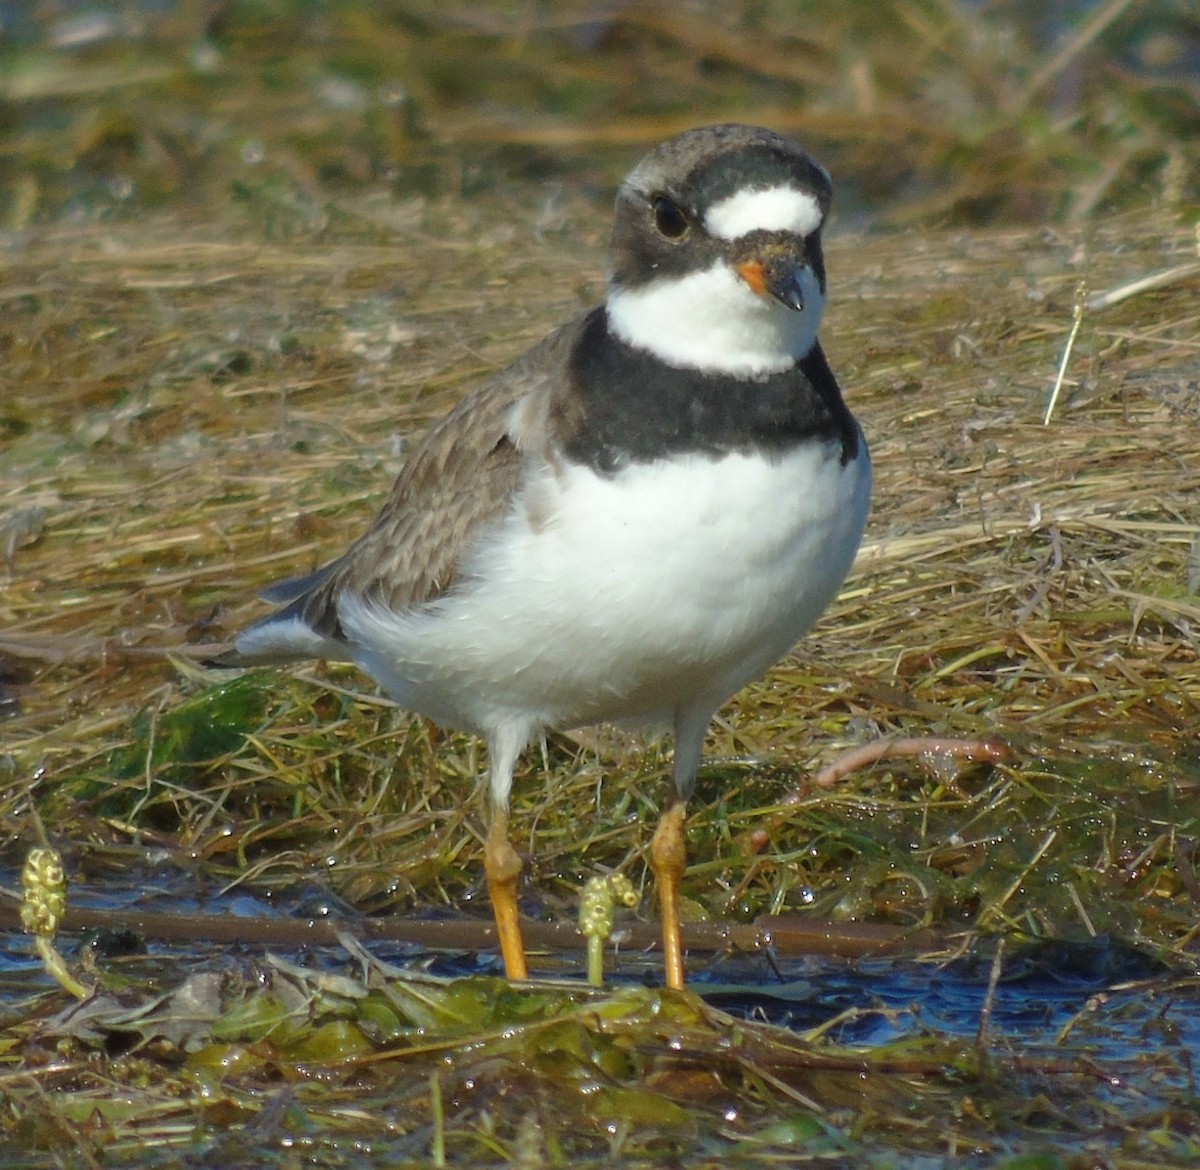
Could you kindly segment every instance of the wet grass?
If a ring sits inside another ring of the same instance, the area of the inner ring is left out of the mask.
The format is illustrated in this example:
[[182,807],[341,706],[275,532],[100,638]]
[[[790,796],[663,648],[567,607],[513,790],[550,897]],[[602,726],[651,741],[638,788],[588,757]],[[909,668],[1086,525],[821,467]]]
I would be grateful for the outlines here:
[[692,124],[734,119],[771,125],[805,138],[838,175],[843,204],[883,221],[1087,218],[1095,212],[1140,206],[1150,198],[1178,207],[1197,197],[1200,31],[1189,5],[1171,0],[1109,0],[1070,11],[1023,3],[962,4],[947,0],[819,5],[800,10],[789,0],[729,4],[706,0],[677,9],[632,3],[606,9],[578,0],[544,9],[520,3],[374,5],[345,0],[326,5],[250,0],[218,6],[187,0],[168,7],[125,0],[107,22],[91,12],[73,21],[61,5],[41,4],[41,22],[10,19],[0,51],[0,113],[9,143],[1,154],[11,229],[68,215],[120,217],[167,205],[199,210],[219,203],[277,238],[367,230],[389,211],[378,193],[484,195],[516,177],[607,184],[643,149]]
[[[181,1157],[266,1165],[568,1164],[1174,1166],[1198,1156],[1194,1077],[1200,702],[1195,551],[1200,522],[1200,318],[1195,307],[1194,85],[1127,64],[1150,18],[1185,53],[1195,24],[1166,6],[1108,4],[1106,28],[1080,23],[1047,45],[998,10],[847,5],[841,20],[797,29],[780,5],[670,16],[633,7],[593,24],[411,6],[379,22],[365,8],[235,5],[205,31],[202,8],[181,4],[141,39],[115,36],[74,54],[34,41],[9,50],[1,83],[7,223],[0,289],[0,799],[8,889],[30,847],[50,839],[73,880],[64,951],[94,998],[76,1005],[47,978],[14,928],[3,951],[0,1140],[7,1165],[171,1164]],[[219,642],[260,611],[254,589],[334,555],[369,518],[420,430],[490,371],[600,295],[610,190],[642,147],[684,124],[734,115],[814,136],[850,204],[908,231],[845,231],[831,239],[826,349],[870,438],[879,481],[867,541],[843,596],[799,651],[732,701],[712,729],[690,824],[686,895],[702,999],[658,992],[655,960],[639,954],[656,916],[643,858],[668,781],[669,756],[653,742],[557,737],[525,760],[513,807],[539,975],[578,975],[583,950],[570,929],[581,885],[598,871],[621,870],[644,892],[609,963],[625,984],[507,989],[486,953],[476,746],[396,710],[353,671],[324,666],[230,678],[202,670],[186,647]],[[957,765],[938,754],[879,762],[825,790],[810,777],[847,747],[899,735],[997,739],[1009,748],[1001,763]],[[405,949],[404,925],[432,921],[462,931],[444,948]],[[1090,309],[1082,300],[1167,270],[1164,284]],[[182,923],[183,940],[136,927],[157,908]],[[803,950],[878,951],[894,958],[804,960]],[[1080,322],[1049,425],[1042,422],[1075,320]],[[923,988],[963,1004],[908,1010]],[[717,926],[744,949],[710,949]]]

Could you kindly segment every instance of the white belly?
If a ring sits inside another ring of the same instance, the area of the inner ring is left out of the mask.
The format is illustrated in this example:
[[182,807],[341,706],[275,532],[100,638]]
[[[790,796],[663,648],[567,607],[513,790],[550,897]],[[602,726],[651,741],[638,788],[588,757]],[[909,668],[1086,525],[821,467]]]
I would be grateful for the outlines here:
[[357,662],[403,704],[443,723],[482,733],[513,721],[529,728],[578,726],[607,720],[669,721],[677,708],[708,704],[712,710],[788,651],[832,600],[850,567],[865,525],[871,470],[864,445],[857,461],[843,468],[837,443],[818,448],[810,444],[770,462],[759,456],[686,456],[628,468],[607,479],[576,465],[545,471],[522,495],[521,506],[471,558],[465,578],[445,599],[403,615],[372,608],[344,597],[340,614]]

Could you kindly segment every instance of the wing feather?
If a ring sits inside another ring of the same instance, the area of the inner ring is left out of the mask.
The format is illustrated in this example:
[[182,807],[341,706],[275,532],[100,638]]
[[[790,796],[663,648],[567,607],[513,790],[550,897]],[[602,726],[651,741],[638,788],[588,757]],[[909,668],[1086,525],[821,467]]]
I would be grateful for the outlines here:
[[[546,421],[560,392],[554,373],[562,371],[582,324],[578,320],[554,333],[470,395],[433,427],[406,463],[372,525],[342,556],[307,576],[270,585],[261,596],[285,607],[246,630],[257,658],[269,647],[271,626],[295,632],[297,619],[321,640],[344,641],[338,614],[339,596],[349,593],[399,612],[428,603],[451,589],[459,578],[464,556],[480,533],[511,509],[530,457],[547,457],[553,427]],[[291,637],[279,649],[285,656],[297,642]]]

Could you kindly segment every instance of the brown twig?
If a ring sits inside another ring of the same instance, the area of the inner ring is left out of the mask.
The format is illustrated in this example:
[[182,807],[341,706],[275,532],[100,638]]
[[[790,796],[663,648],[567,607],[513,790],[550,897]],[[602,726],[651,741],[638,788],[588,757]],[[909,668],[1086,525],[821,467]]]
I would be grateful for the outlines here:
[[[883,739],[851,749],[819,772],[811,780],[812,786],[824,789],[831,788],[859,769],[886,759],[937,756],[973,763],[1000,763],[1010,758],[1010,751],[1005,745],[994,739],[962,739],[932,736]],[[780,803],[787,804],[799,803],[803,796],[802,790],[794,790]]]
[[24,638],[0,637],[0,652],[19,659],[36,660],[58,665],[68,663],[83,664],[125,660],[157,660],[166,661],[174,657],[183,660],[214,658],[234,648],[232,642],[191,644],[183,643],[170,646],[127,645],[117,638],[107,637],[73,637],[69,635],[53,635],[45,638]]
[[[344,934],[369,942],[399,942],[430,950],[481,952],[496,948],[492,919],[448,919],[424,920],[402,917],[318,920],[280,917],[243,917],[217,913],[180,913],[145,911],[115,911],[71,906],[64,917],[62,931],[129,930],[148,938],[166,941],[204,939],[214,943],[245,944],[291,948],[315,945],[337,946]],[[830,922],[786,915],[762,915],[752,924],[729,922],[690,923],[684,927],[684,946],[692,953],[751,952],[769,948],[782,955],[814,954],[847,958],[886,955],[916,955],[952,947],[956,936],[947,931],[915,930],[883,924]],[[574,922],[523,921],[523,930],[529,950],[561,954],[585,950],[587,942]],[[624,947],[649,951],[659,944],[657,923],[635,921],[620,924]],[[20,930],[17,904],[0,898],[0,930]]]

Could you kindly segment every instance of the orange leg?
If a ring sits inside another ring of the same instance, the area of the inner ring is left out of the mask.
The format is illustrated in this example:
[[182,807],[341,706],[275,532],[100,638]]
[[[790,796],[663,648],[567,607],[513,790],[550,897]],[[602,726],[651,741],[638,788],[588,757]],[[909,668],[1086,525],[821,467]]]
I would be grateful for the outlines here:
[[675,798],[663,812],[652,840],[650,858],[658,889],[661,909],[665,975],[666,987],[678,990],[684,987],[685,977],[679,913],[679,896],[680,886],[686,867],[686,848],[684,836],[686,806],[683,800]]
[[522,863],[507,836],[507,811],[494,810],[485,846],[485,866],[499,943],[508,980],[513,981],[528,979],[528,970],[517,900],[517,886]]

